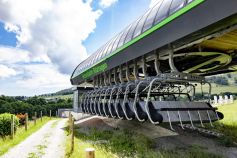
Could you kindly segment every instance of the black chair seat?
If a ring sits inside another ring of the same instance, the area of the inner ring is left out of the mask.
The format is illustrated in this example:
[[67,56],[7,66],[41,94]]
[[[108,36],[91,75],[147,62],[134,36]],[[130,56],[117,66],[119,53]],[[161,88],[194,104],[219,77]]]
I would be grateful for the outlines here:
[[161,114],[160,115],[158,111],[157,111],[152,103],[153,102],[148,102],[148,106],[151,117],[151,119],[155,122],[160,122],[160,124],[163,120],[163,118]]
[[112,115],[116,117],[117,117],[117,114],[115,110],[114,103],[111,103],[110,106]]
[[101,103],[100,103],[99,108],[102,116],[106,116],[105,115],[103,108],[103,104]]
[[105,103],[105,114],[110,117],[112,117],[109,111],[108,103]]
[[133,103],[125,103],[125,110],[128,118],[130,118],[134,119],[135,118],[135,114],[132,107],[131,108],[132,104]]
[[119,116],[125,118],[125,116],[122,108],[120,103],[117,103],[117,109]]
[[136,106],[137,112],[138,117],[141,119],[147,120],[148,118],[147,113],[145,111],[144,107],[140,107],[145,105],[142,105],[138,102],[136,102]]
[[99,114],[99,110],[98,103],[95,103],[95,110],[96,114]]

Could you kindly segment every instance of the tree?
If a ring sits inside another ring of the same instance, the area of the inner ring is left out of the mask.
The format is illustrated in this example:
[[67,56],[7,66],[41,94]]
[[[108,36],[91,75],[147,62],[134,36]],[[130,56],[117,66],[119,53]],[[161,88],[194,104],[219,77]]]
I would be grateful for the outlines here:
[[230,78],[232,77],[231,74],[227,74],[227,77]]
[[234,78],[234,83],[237,84],[237,78]]
[[0,100],[0,113],[6,113],[4,112],[10,113],[14,113],[14,111],[15,113],[14,108],[12,108],[11,104],[6,101],[2,100]]
[[42,110],[43,114],[44,115],[49,114],[50,109],[52,111],[52,115],[55,115],[56,111],[60,108],[72,108],[72,100],[70,99],[60,99],[56,102],[49,103],[48,104],[44,98],[34,97],[30,98],[26,100],[17,100],[11,97],[1,96],[0,97],[0,113],[4,113],[6,112],[14,114],[18,114],[22,113],[23,114],[28,113],[30,118],[34,115],[34,111],[38,113],[38,116]]
[[228,80],[226,77],[216,76],[212,77],[208,80],[210,81],[217,84],[222,85],[229,85]]

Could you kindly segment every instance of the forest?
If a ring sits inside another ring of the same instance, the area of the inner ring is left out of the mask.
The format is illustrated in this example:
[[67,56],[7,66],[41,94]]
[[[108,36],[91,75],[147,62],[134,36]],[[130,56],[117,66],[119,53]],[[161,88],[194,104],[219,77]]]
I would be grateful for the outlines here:
[[72,99],[68,98],[69,99],[60,99],[53,101],[47,101],[46,99],[39,97],[36,96],[27,98],[21,97],[12,97],[1,95],[0,98],[0,113],[22,114],[28,113],[29,117],[31,118],[34,113],[37,112],[38,116],[42,110],[43,115],[49,115],[49,111],[51,110],[53,116],[56,115],[56,111],[61,108],[72,108]]

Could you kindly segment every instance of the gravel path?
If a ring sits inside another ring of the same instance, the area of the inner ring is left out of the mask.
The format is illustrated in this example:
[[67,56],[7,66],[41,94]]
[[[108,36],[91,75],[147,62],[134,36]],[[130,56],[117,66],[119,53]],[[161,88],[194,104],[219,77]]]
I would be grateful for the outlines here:
[[63,158],[64,156],[64,142],[66,138],[64,128],[66,124],[66,119],[62,119],[64,120],[54,120],[50,121],[46,124],[40,129],[36,132],[34,133],[25,140],[16,146],[11,149],[4,155],[0,158],[53,158]]

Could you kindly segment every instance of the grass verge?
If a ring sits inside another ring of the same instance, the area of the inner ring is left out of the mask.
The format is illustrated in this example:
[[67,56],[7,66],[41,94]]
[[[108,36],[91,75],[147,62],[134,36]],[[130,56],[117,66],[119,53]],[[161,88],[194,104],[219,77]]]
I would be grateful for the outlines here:
[[8,137],[4,139],[0,138],[0,156],[7,152],[8,150],[21,142],[33,133],[37,131],[39,129],[51,119],[48,117],[43,117],[42,123],[40,120],[41,119],[37,120],[37,124],[35,126],[33,121],[29,121],[29,124],[28,129],[26,132],[24,126],[20,126],[17,130],[16,135],[15,133],[14,139],[12,139],[9,137]]
[[235,100],[233,104],[231,104],[220,106],[218,107],[218,111],[223,113],[224,115],[224,119],[214,123],[214,130],[215,130],[224,134],[224,136],[220,138],[220,142],[226,146],[236,146],[235,142],[237,142],[237,100]]
[[90,147],[94,147],[96,150],[96,154],[95,152],[97,158],[139,158],[181,158],[179,157],[188,158],[219,158],[220,156],[209,153],[202,148],[198,146],[192,146],[185,148],[178,148],[174,150],[157,149],[153,141],[141,134],[126,130],[115,129],[113,130],[100,130],[95,128],[87,129],[86,132],[80,132],[86,129],[80,130],[80,127],[76,126],[75,131],[75,149],[73,153],[70,153],[70,136],[67,137],[66,146],[66,158],[85,158],[85,148]]

